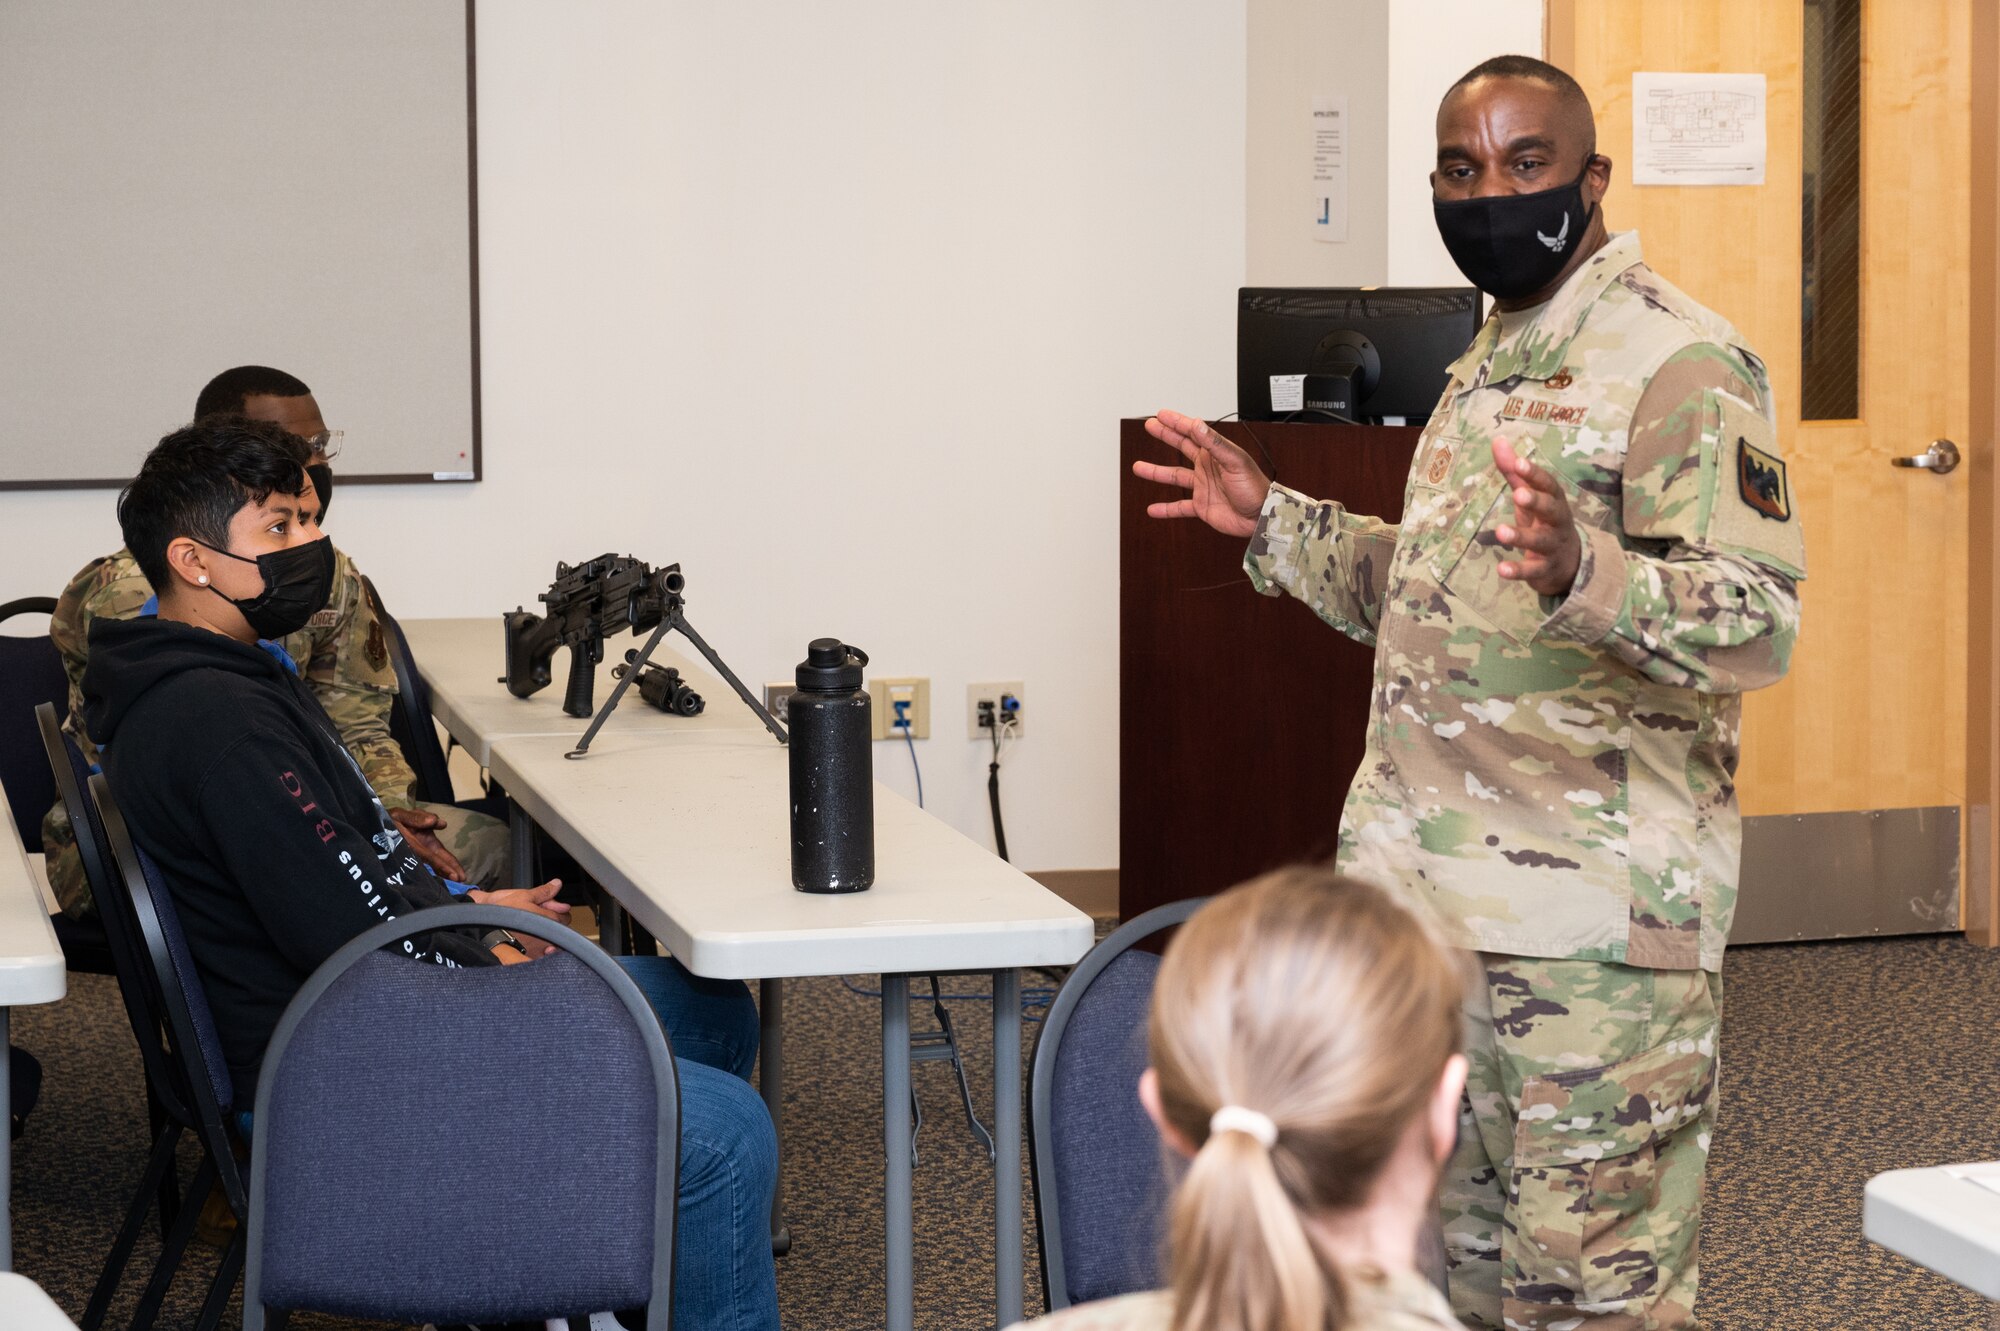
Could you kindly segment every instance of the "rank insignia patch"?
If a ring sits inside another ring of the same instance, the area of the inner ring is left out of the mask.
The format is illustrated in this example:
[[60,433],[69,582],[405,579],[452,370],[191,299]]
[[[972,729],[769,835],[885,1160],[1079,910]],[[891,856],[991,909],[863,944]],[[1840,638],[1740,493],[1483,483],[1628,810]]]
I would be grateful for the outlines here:
[[1739,491],[1745,503],[1765,518],[1783,522],[1790,520],[1791,514],[1788,482],[1784,461],[1749,444],[1746,438],[1738,437],[1738,471]]

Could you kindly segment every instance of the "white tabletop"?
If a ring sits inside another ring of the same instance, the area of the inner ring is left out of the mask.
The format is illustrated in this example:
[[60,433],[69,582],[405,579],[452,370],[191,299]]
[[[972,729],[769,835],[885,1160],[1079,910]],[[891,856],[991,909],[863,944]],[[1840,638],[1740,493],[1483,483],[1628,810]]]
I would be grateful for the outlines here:
[[[552,683],[526,700],[512,696],[501,679],[505,672],[504,633],[499,614],[481,619],[406,620],[402,625],[417,667],[431,687],[432,713],[483,768],[492,766],[492,742],[513,735],[565,735],[578,740],[589,725],[589,718],[572,718],[561,710],[569,667],[568,649],[557,649],[551,663]],[[634,726],[680,732],[763,730],[762,723],[725,682],[713,675],[685,641],[670,633],[652,657],[658,666],[676,668],[707,704],[701,715],[690,718],[664,713],[642,701],[636,685],[627,692],[606,731]],[[605,657],[597,676],[593,707],[601,707],[615,686],[610,670],[623,662],[625,651],[642,647],[646,636],[626,634],[605,641]]]
[[46,1003],[61,999],[66,993],[66,962],[54,933],[41,887],[20,840],[13,818],[0,811],[4,832],[0,832],[0,1007]]
[[514,736],[494,742],[491,768],[510,793],[694,973],[715,978],[769,978],[831,974],[993,969],[1073,964],[1093,942],[1092,920],[995,855],[878,783],[874,791],[877,877],[872,889],[855,894],[821,895],[796,891],[789,875],[789,754],[763,731],[667,736],[612,722],[582,761],[565,759],[571,738]]
[[76,1331],[76,1327],[42,1289],[26,1277],[15,1273],[0,1272],[0,1325],[11,1331]]
[[1985,1164],[1898,1170],[1877,1175],[1865,1185],[1864,1230],[1867,1238],[1991,1299],[2000,1299],[2000,1190],[2000,1161]]

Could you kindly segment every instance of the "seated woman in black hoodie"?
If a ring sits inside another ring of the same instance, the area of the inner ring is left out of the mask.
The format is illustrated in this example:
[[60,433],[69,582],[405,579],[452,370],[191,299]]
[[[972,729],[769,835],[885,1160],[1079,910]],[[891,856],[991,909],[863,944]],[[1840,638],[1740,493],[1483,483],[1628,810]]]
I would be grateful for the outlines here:
[[[85,722],[133,832],[167,876],[242,1104],[251,1102],[263,1052],[286,1005],[312,971],[337,949],[378,921],[455,899],[409,849],[308,687],[275,643],[323,607],[333,572],[332,547],[317,528],[317,502],[299,440],[268,423],[220,417],[186,427],[162,439],[118,501],[123,536],[158,597],[158,617],[94,622],[84,683]],[[746,1081],[756,1053],[756,1017],[745,986],[696,979],[669,958],[625,958],[679,1051],[683,1125],[674,1317],[681,1327],[773,1331],[779,1325],[767,1220],[777,1165],[775,1135],[762,1102]],[[522,963],[544,948],[532,941],[441,929],[404,945],[417,961],[460,966]],[[554,881],[536,889],[468,895],[561,918]]]

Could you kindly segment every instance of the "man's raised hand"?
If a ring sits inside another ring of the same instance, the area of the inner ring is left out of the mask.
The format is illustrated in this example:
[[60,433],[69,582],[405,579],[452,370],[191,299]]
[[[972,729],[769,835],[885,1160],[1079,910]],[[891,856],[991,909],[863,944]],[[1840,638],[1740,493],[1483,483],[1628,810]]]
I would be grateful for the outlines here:
[[1132,471],[1141,479],[1189,491],[1187,497],[1148,504],[1150,518],[1198,518],[1226,536],[1249,537],[1254,531],[1271,482],[1245,452],[1202,421],[1173,411],[1162,411],[1144,423],[1149,434],[1178,451],[1190,466],[1171,466],[1135,460]]
[[1505,439],[1496,436],[1491,443],[1495,465],[1510,484],[1516,522],[1497,526],[1493,534],[1502,545],[1520,553],[1517,559],[1499,563],[1497,571],[1503,579],[1522,581],[1541,596],[1566,597],[1574,582],[1581,558],[1581,538],[1560,480],[1546,469],[1519,456]]

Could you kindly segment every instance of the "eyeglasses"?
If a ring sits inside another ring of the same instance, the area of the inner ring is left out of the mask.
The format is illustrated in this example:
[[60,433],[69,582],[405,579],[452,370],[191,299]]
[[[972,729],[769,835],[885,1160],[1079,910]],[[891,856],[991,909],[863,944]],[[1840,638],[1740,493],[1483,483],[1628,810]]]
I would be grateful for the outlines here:
[[313,453],[330,459],[338,454],[344,439],[344,430],[323,430],[305,438]]

